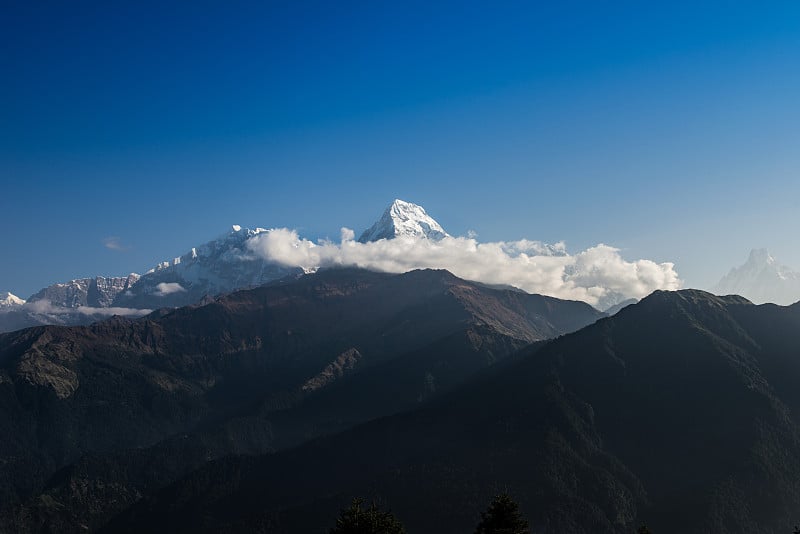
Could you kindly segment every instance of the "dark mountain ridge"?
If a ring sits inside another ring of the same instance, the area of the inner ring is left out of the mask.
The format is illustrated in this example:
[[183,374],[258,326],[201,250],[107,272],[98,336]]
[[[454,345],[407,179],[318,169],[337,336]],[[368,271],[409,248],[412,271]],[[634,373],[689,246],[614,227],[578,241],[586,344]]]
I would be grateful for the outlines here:
[[459,279],[445,271],[418,271],[397,275],[342,268],[234,293],[195,306],[157,312],[136,321],[118,317],[85,327],[39,327],[0,335],[0,431],[9,438],[0,445],[0,490],[4,507],[3,523],[18,531],[48,529],[71,532],[84,523],[92,528],[147,493],[214,458],[233,453],[263,453],[281,449],[372,419],[419,406],[528,344],[573,331],[603,316],[585,303],[493,289]]
[[517,497],[535,533],[630,533],[644,520],[655,532],[788,533],[800,516],[800,454],[797,383],[800,379],[800,306],[756,306],[739,296],[719,297],[700,291],[656,292],[613,316],[553,341],[410,412],[379,419],[271,456],[221,459],[148,498],[115,520],[109,527],[131,532],[156,527],[177,531],[321,532],[353,495],[373,496],[386,502],[412,532],[464,532],[475,526],[477,515],[493,493],[506,488]]

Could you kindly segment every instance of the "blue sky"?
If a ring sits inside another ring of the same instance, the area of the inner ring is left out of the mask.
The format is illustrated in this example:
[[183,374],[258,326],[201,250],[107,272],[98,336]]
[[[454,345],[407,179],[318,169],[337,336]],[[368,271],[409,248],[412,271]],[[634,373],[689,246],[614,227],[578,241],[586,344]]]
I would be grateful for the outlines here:
[[[574,251],[602,242],[621,248],[625,258],[673,261],[687,286],[708,287],[754,247],[768,247],[780,261],[800,268],[798,205],[800,194],[800,7],[798,3],[554,2],[550,4],[463,2],[291,2],[241,3],[51,3],[17,2],[0,20],[0,181],[2,185],[0,287],[25,297],[48,283],[80,276],[141,271],[226,231],[230,225],[295,227],[306,237],[336,237],[342,225],[361,231],[396,197],[422,204],[452,235],[474,230],[481,240],[519,239],[562,240]],[[120,251],[104,246],[112,235],[119,239]]]

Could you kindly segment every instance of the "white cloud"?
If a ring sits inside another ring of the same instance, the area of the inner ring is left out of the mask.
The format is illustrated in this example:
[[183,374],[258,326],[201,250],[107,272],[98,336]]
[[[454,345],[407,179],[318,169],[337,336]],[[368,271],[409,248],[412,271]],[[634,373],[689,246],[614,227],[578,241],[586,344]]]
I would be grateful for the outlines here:
[[121,239],[117,236],[110,236],[103,239],[103,243],[104,247],[110,250],[119,251],[124,251],[130,248],[122,244]]
[[247,244],[250,249],[267,260],[312,271],[320,267],[352,266],[381,271],[399,273],[421,268],[436,268],[447,269],[459,277],[491,284],[509,284],[532,293],[538,293],[566,299],[582,300],[602,309],[628,298],[641,298],[657,289],[678,289],[682,284],[672,263],[658,263],[648,260],[626,261],[615,247],[600,244],[573,255],[568,254],[564,242],[553,245],[527,240],[479,243],[474,237],[447,237],[440,241],[403,237],[366,243],[352,241],[353,230],[342,228],[342,243],[321,242],[317,243],[299,237],[295,231],[281,227],[253,237]]
[[176,282],[170,283],[163,282],[156,285],[156,290],[153,294],[157,296],[164,296],[172,294],[186,291],[186,289]]
[[49,315],[68,315],[77,314],[93,316],[110,316],[115,315],[133,317],[139,317],[151,313],[152,309],[143,309],[116,307],[98,308],[97,307],[83,306],[72,308],[57,306],[46,300],[37,300],[39,301],[28,302],[21,306],[22,308],[33,313]]

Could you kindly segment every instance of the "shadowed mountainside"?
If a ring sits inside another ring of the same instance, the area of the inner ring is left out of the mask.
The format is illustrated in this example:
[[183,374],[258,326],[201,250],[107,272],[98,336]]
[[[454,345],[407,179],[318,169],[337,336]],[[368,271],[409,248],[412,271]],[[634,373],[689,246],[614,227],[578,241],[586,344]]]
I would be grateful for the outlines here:
[[4,505],[3,522],[15,531],[36,530],[78,531],[83,523],[92,529],[143,496],[212,459],[231,453],[263,453],[283,449],[372,419],[414,408],[461,384],[471,376],[529,344],[578,329],[603,315],[584,303],[494,289],[458,279],[446,271],[415,271],[397,276],[343,268],[236,293],[197,306],[158,312],[137,321],[117,318],[85,327],[37,327],[0,336],[0,431],[7,437],[0,446],[0,491]]
[[229,457],[212,463],[138,504],[113,522],[111,528],[136,532],[156,527],[180,532],[223,531],[311,532],[324,530],[352,495],[369,495],[387,503],[412,533],[462,533],[474,528],[479,511],[497,490],[507,489],[516,496],[535,533],[630,533],[645,519],[654,532],[765,534],[787,533],[800,514],[800,442],[798,432],[800,361],[800,306],[754,305],[740,297],[719,297],[696,290],[675,292],[658,292],[606,319],[550,343],[414,411],[374,421],[269,457]]

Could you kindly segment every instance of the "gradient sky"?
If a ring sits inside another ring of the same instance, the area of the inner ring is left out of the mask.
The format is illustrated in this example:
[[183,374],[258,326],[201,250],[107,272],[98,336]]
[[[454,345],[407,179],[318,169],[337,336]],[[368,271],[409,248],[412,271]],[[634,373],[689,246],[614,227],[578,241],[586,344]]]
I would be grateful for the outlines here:
[[480,240],[536,239],[551,242],[565,240],[571,252],[602,242],[621,248],[624,258],[672,261],[688,287],[707,287],[745,259],[751,247],[768,247],[781,262],[800,268],[800,3],[794,2],[554,2],[547,4],[492,2],[293,2],[129,2],[20,2],[5,5],[0,22],[0,190],[2,194],[0,287],[25,297],[47,284],[80,276],[142,272],[226,231],[232,225],[297,228],[304,237],[337,237],[342,225],[361,231],[396,197],[422,204],[452,235],[474,230]]

